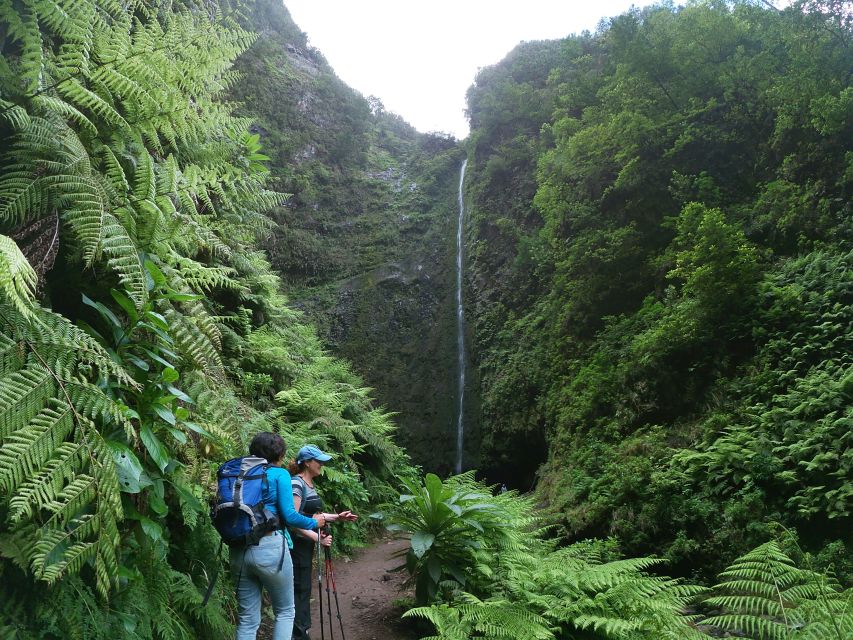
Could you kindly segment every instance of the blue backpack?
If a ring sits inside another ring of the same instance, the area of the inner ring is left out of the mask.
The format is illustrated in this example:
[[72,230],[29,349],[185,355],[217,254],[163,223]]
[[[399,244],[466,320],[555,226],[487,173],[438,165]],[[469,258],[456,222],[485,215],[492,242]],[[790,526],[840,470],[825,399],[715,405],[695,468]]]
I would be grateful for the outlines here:
[[[217,473],[217,495],[211,511],[211,519],[224,544],[234,548],[246,548],[250,545],[257,545],[266,534],[279,528],[279,518],[265,507],[263,499],[264,490],[268,485],[267,470],[270,465],[266,459],[253,456],[231,459],[220,466]],[[222,563],[218,562],[201,605],[206,605],[210,598]],[[282,568],[286,548],[283,543],[281,557],[278,571]]]
[[269,464],[266,459],[253,456],[247,456],[230,460],[221,465],[217,473],[217,497],[211,512],[211,518],[224,543],[230,546],[240,546],[257,545],[264,535],[279,528],[279,518],[264,507],[263,497],[264,489],[268,486],[267,471]]

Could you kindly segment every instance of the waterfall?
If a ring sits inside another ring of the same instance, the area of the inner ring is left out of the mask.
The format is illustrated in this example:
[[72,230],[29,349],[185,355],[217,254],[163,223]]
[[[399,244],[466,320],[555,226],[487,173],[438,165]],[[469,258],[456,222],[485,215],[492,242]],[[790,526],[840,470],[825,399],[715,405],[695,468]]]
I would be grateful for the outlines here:
[[456,431],[456,438],[457,452],[455,470],[457,474],[462,472],[463,444],[463,422],[465,379],[465,363],[464,332],[465,326],[462,296],[463,274],[463,221],[464,213],[463,188],[467,159],[461,164],[458,192],[458,217],[456,247],[457,251],[456,260],[456,277],[457,337],[458,383],[458,395],[459,401]]

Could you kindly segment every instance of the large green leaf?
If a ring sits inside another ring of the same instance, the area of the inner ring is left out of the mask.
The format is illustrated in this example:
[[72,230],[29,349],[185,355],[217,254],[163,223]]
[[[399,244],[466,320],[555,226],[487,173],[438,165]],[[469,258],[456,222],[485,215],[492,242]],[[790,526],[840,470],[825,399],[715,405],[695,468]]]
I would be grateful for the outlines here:
[[140,437],[142,441],[155,463],[161,471],[165,471],[170,461],[170,456],[167,448],[152,430],[151,426],[147,423],[143,423],[140,429]]
[[417,531],[412,535],[411,542],[413,552],[417,558],[422,558],[432,546],[435,540],[435,536],[431,533],[423,531]]
[[126,493],[138,493],[141,489],[152,484],[145,474],[143,466],[134,452],[128,447],[122,443],[114,441],[108,441],[107,443],[113,454],[113,459],[116,465],[121,490]]

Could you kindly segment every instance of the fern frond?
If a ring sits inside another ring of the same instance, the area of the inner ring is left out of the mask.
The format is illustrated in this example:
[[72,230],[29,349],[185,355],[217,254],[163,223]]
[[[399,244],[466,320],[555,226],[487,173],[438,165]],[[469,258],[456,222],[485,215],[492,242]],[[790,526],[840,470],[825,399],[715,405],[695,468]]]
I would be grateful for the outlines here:
[[45,366],[59,378],[63,380],[72,380],[82,374],[95,372],[106,377],[113,377],[121,384],[136,388],[138,384],[91,336],[58,314],[42,309],[36,311],[37,322],[30,323],[13,308],[0,305],[0,318],[3,322],[3,329],[33,348],[39,355],[36,364]]
[[34,417],[54,394],[56,390],[52,376],[44,367],[36,364],[27,367],[0,379],[0,442],[4,441],[9,434],[22,428]]
[[34,303],[37,277],[35,272],[15,242],[10,238],[4,235],[0,235],[0,290],[8,303],[12,305],[25,317],[32,317],[31,309]]
[[74,428],[73,415],[70,408],[51,398],[43,409],[31,420],[27,426],[8,435],[3,441],[3,445],[0,451],[0,490],[11,495],[27,478],[35,475],[50,458]]
[[10,227],[19,225],[27,220],[39,217],[47,213],[50,203],[50,196],[43,179],[33,178],[31,173],[23,171],[6,171],[0,180],[0,222]]
[[[68,574],[78,573],[85,563],[94,558],[97,551],[97,542],[78,542],[67,545],[68,537],[61,531],[51,531],[49,535],[40,540],[34,545],[35,549],[31,559],[31,571],[40,579],[52,584]],[[51,562],[50,557],[56,555],[63,559],[57,562]]]
[[87,457],[86,448],[79,443],[64,442],[54,452],[53,456],[41,469],[38,473],[26,479],[17,489],[15,494],[10,500],[10,522],[15,523],[32,518],[40,505],[57,501],[59,493],[63,488],[68,480],[73,476],[74,470],[81,466]]
[[139,257],[137,247],[123,226],[115,216],[107,210],[107,203],[103,192],[94,181],[70,176],[57,176],[50,179],[51,184],[64,191],[71,190],[75,193],[73,207],[63,212],[63,219],[71,225],[80,243],[87,266],[91,266],[102,253],[107,256],[107,265],[118,274],[120,281],[139,309],[147,299],[147,290],[145,272]]
[[106,145],[101,145],[97,150],[97,154],[100,158],[103,165],[103,171],[109,182],[113,190],[119,199],[125,200],[130,190],[130,185],[124,170],[121,164],[110,147]]
[[17,26],[21,30],[16,33],[13,32],[13,36],[22,43],[22,48],[18,72],[25,93],[31,95],[36,94],[40,88],[44,69],[44,55],[36,12],[31,7],[27,7],[20,13],[20,20]]
[[73,77],[69,77],[64,81],[57,84],[57,91],[67,100],[73,104],[97,116],[120,131],[129,131],[131,127],[118,111],[98,94],[86,87]]
[[0,98],[0,121],[4,121],[14,131],[18,131],[26,128],[30,123],[29,115],[25,109],[19,105],[7,101]]
[[222,369],[222,362],[217,347],[212,341],[208,331],[212,330],[218,336],[218,330],[209,316],[197,317],[187,316],[172,308],[163,309],[163,313],[173,330],[173,337],[180,352],[197,366],[203,369]]
[[797,568],[775,541],[770,541],[739,558],[720,575],[729,579],[713,587],[720,594],[706,600],[710,605],[723,610],[722,614],[708,618],[702,622],[722,629],[744,631],[757,640],[785,640],[812,635],[810,630],[823,626],[822,616],[836,617],[843,622],[845,617],[827,613],[837,597],[837,587],[821,575]]
[[81,415],[108,425],[112,424],[121,426],[124,430],[125,434],[129,441],[135,441],[136,435],[133,426],[129,421],[122,408],[115,400],[109,397],[98,387],[90,383],[69,382],[65,384],[66,391],[77,412]]
[[42,526],[45,531],[57,531],[65,535],[64,527],[77,517],[84,506],[92,502],[96,496],[97,488],[96,478],[85,473],[81,473],[74,476],[57,494],[54,500],[41,505],[41,508],[47,511],[51,514]]
[[43,94],[33,98],[33,106],[37,113],[44,115],[53,113],[64,119],[72,122],[79,127],[87,135],[93,138],[98,134],[97,126],[85,115],[75,107],[69,103],[53,96]]
[[196,420],[200,422],[208,432],[228,448],[233,446],[239,441],[238,437],[242,430],[243,421],[237,411],[239,400],[229,391],[223,392],[221,384],[210,378],[204,371],[194,371],[188,375],[186,379],[187,393],[196,400],[197,410]]
[[179,273],[182,280],[188,287],[197,292],[209,291],[216,288],[238,291],[244,291],[246,287],[233,278],[237,275],[233,268],[224,266],[209,266],[188,258],[176,254],[171,257],[174,269]]
[[8,374],[18,370],[24,365],[24,352],[22,348],[22,344],[12,339],[3,333],[0,333],[0,378]]
[[150,155],[143,149],[139,156],[136,159],[136,164],[133,176],[133,191],[132,195],[135,201],[153,201],[156,195],[156,186],[154,168],[154,162]]

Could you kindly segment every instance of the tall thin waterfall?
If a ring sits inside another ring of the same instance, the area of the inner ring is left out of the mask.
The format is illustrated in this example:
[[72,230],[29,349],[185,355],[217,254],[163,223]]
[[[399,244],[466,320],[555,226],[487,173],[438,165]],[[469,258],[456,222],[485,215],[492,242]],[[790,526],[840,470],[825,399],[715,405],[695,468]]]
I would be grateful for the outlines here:
[[456,265],[457,281],[456,293],[457,313],[457,348],[458,370],[458,395],[459,401],[457,423],[457,452],[455,470],[457,474],[462,472],[463,446],[463,422],[465,379],[465,359],[464,336],[465,325],[462,295],[463,271],[463,224],[464,212],[463,189],[464,180],[467,163],[466,158],[461,165],[458,192],[458,218],[456,247],[457,251]]

